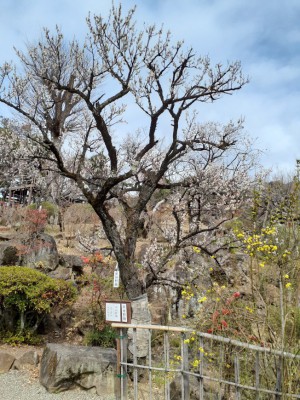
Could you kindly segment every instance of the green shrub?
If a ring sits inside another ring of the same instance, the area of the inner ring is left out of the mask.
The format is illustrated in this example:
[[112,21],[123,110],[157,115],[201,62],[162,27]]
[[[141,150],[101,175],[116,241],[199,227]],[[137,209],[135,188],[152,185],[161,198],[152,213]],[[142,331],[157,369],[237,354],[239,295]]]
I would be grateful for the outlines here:
[[99,346],[107,348],[110,347],[115,347],[116,332],[111,326],[107,325],[101,330],[94,329],[87,332],[85,336],[84,341],[87,346]]
[[24,335],[25,331],[35,332],[42,321],[46,314],[51,312],[54,308],[59,309],[66,306],[76,298],[76,290],[71,283],[56,279],[51,278],[44,274],[28,267],[10,266],[4,266],[0,268],[0,303],[2,323],[0,323],[2,330],[10,331],[13,334]]
[[11,345],[19,345],[23,344],[32,345],[40,345],[42,342],[41,337],[39,337],[36,333],[29,330],[26,330],[25,332],[19,333],[3,332],[0,336],[1,341],[6,344]]

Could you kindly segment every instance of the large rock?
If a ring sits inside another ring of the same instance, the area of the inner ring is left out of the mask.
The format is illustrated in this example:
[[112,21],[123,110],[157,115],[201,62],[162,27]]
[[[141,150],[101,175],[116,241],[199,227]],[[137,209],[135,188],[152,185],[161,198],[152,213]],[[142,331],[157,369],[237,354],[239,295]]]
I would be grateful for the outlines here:
[[[147,294],[144,294],[139,297],[132,300],[131,304],[132,312],[131,324],[147,325],[151,324],[151,316],[149,308],[148,298]],[[148,355],[149,343],[149,332],[145,329],[136,329],[136,356],[139,358],[143,358]],[[129,338],[128,347],[129,350],[133,355],[135,351],[133,340],[133,329],[129,328],[128,331],[128,340]]]
[[50,272],[49,276],[60,279],[76,281],[76,278],[82,275],[83,273],[83,262],[81,258],[81,257],[74,255],[69,255],[59,254],[59,265],[55,270]]
[[70,268],[76,271],[80,274],[83,273],[83,262],[80,256],[74,255],[60,254],[60,264],[65,267],[68,268]]
[[117,358],[115,349],[106,349],[98,347],[73,346],[69,345],[51,344],[47,344],[42,356],[40,371],[40,383],[51,393],[64,391],[79,387],[86,389],[96,388],[97,394],[104,396],[110,396],[114,395],[116,387],[115,381],[116,379],[116,368]]
[[64,267],[60,265],[54,270],[52,271],[48,274],[51,278],[53,278],[65,280],[74,280],[74,275],[73,277],[72,269]]
[[59,256],[55,240],[53,237],[45,233],[40,233],[34,238],[27,240],[23,245],[28,247],[25,253],[22,257],[22,265],[33,266],[37,268],[41,268],[45,272],[54,270],[58,266],[59,260]]
[[5,373],[9,371],[13,364],[15,360],[15,357],[5,352],[0,352],[0,373]]
[[41,269],[45,272],[54,270],[58,266],[59,258],[56,243],[53,237],[45,233],[41,233],[33,237],[29,237],[25,235],[20,235],[18,239],[14,239],[3,242],[0,243],[0,265],[15,265],[26,266]]
[[12,369],[16,369],[18,370],[22,369],[27,368],[28,365],[35,366],[37,366],[39,362],[39,356],[37,352],[33,350],[30,350],[22,355],[19,359],[16,359],[12,367]]

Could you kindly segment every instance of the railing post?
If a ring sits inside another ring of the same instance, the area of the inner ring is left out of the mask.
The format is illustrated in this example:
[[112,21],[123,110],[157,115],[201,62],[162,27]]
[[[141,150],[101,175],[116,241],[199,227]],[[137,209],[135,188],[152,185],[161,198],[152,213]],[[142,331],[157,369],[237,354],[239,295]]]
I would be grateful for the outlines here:
[[259,400],[260,396],[259,388],[260,382],[260,375],[259,358],[259,354],[256,350],[255,357],[255,378],[256,396],[256,400]]
[[203,375],[204,367],[203,369],[204,357],[204,344],[203,337],[200,337],[199,342],[199,362],[200,360],[199,367],[199,376],[200,374],[199,381],[199,400],[204,400],[204,388]]
[[236,397],[235,395],[236,400],[240,400],[241,399],[240,392],[240,386],[239,388],[240,380],[240,366],[239,359],[238,355],[235,355],[234,361],[235,375],[236,393]]
[[170,391],[169,372],[169,367],[170,369],[169,360],[169,339],[168,332],[165,331],[164,334],[164,353],[165,361],[164,359],[165,369],[165,398],[166,400],[170,400]]
[[137,329],[135,326],[133,329],[133,369],[134,387],[134,400],[138,400],[138,375],[137,364],[138,360],[137,355]]
[[189,373],[188,375],[189,370],[188,349],[188,344],[185,342],[186,336],[184,332],[182,335],[181,345],[182,369],[182,381],[183,379],[182,386],[182,399],[185,400],[190,400],[189,378]]
[[122,376],[121,381],[121,400],[127,400],[127,382],[128,378],[127,369],[127,365],[124,365],[127,363],[128,359],[127,354],[128,342],[127,329],[122,329],[120,330],[121,350],[121,372]]
[[282,376],[283,372],[282,368],[283,362],[283,358],[281,355],[278,359],[278,363],[276,371],[277,374],[276,379],[276,389],[275,389],[277,393],[275,396],[275,400],[279,400],[283,397],[281,396],[282,390]]
[[117,355],[117,361],[116,376],[115,383],[116,381],[116,386],[115,391],[116,399],[118,400],[122,399],[122,383],[121,364],[121,338],[120,340],[122,329],[120,329],[122,328],[118,329],[118,336],[116,337]]
[[152,399],[152,368],[151,370],[152,364],[152,346],[151,348],[152,342],[152,333],[151,329],[148,329],[148,341],[149,339],[148,346],[148,364],[149,370],[148,374],[149,380],[149,399]]

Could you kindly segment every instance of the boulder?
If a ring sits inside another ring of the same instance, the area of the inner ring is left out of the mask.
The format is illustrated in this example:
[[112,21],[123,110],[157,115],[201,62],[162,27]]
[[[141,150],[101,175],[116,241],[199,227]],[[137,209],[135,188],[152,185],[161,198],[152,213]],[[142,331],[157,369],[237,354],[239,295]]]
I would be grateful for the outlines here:
[[46,346],[41,359],[40,374],[40,383],[51,393],[64,391],[80,387],[87,390],[88,389],[96,388],[97,395],[105,396],[113,396],[115,392],[116,386],[115,382],[116,376],[116,368],[117,360],[116,351],[113,349],[94,347],[77,346],[56,344],[51,343]]
[[75,281],[77,277],[83,274],[83,262],[80,256],[72,255],[59,254],[59,266],[53,271],[49,274],[51,277],[58,278],[66,280],[71,280]]
[[55,270],[51,271],[48,275],[52,278],[67,280],[73,280],[73,278],[72,269],[64,267],[59,265]]
[[60,264],[68,268],[71,268],[75,270],[78,270],[78,272],[83,272],[83,262],[81,258],[81,257],[74,255],[60,254]]
[[53,271],[58,266],[59,260],[59,255],[57,249],[56,243],[53,237],[45,233],[40,233],[35,237],[24,242],[24,247],[28,247],[22,257],[22,265],[33,266],[40,267],[44,272],[49,271]]
[[44,233],[40,233],[33,237],[29,237],[25,235],[19,235],[19,238],[0,243],[0,265],[16,265],[33,267],[41,269],[45,272],[54,270],[58,266],[59,258],[56,243],[53,237]]
[[15,360],[15,357],[5,352],[0,352],[0,373],[4,373],[8,372],[11,368]]
[[37,352],[33,350],[30,350],[22,355],[20,358],[15,360],[12,368],[15,369],[20,370],[27,367],[29,365],[33,366],[37,366],[39,362],[39,356]]

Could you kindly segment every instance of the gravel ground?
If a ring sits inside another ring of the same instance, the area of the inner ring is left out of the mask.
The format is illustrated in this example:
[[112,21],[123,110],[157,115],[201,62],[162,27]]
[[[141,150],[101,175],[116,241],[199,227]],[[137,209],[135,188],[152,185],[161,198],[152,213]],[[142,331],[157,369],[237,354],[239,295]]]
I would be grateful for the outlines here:
[[67,391],[61,393],[53,394],[48,393],[44,387],[38,383],[38,379],[27,372],[13,370],[7,373],[0,374],[0,399],[3,400],[114,400],[116,397],[101,397],[91,390],[89,391],[85,391],[78,389]]

